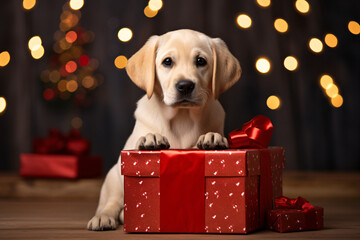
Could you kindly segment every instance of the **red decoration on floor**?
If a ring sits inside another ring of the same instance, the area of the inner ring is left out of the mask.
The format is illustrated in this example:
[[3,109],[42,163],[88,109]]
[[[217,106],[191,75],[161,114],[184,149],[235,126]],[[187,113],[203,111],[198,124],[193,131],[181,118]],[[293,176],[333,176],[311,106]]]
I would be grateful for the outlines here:
[[99,156],[93,156],[89,155],[90,151],[90,141],[81,137],[80,131],[74,129],[66,136],[56,129],[50,129],[47,138],[35,138],[33,141],[33,153],[26,154],[26,153],[20,155],[20,175],[24,177],[35,177],[58,178],[71,178],[94,177],[99,177],[102,173],[102,158]]
[[275,199],[275,205],[276,209],[267,212],[267,228],[275,231],[282,232],[289,232],[306,230],[323,229],[323,223],[324,211],[322,207],[315,207],[310,204],[305,198],[299,197],[296,199],[292,199],[282,196]]

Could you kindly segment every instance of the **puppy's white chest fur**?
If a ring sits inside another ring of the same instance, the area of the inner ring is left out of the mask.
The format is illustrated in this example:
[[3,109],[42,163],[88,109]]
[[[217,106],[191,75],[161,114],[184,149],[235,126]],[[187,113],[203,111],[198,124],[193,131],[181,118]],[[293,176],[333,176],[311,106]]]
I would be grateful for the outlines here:
[[171,117],[168,123],[169,133],[168,139],[171,144],[171,148],[175,148],[184,149],[190,148],[194,146],[199,135],[199,128],[198,126],[200,119],[197,118],[196,114],[193,113],[195,109],[191,110],[187,109],[171,109],[168,111],[171,111],[167,117]]

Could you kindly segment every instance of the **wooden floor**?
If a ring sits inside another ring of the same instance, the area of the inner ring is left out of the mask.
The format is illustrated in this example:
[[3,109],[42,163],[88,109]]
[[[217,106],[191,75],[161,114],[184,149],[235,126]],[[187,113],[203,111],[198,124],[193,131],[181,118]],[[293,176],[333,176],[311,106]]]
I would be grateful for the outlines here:
[[121,227],[115,231],[97,232],[88,231],[85,227],[95,210],[97,203],[97,196],[101,183],[101,179],[93,180],[68,181],[56,180],[23,180],[13,175],[5,174],[0,174],[0,239],[126,239],[220,239],[268,239],[360,239],[360,173],[314,173],[286,172],[284,176],[284,194],[290,197],[303,196],[309,200],[315,205],[323,206],[325,210],[325,229],[317,231],[308,231],[292,233],[280,233],[264,230],[246,235],[188,234],[184,235],[178,234],[128,234],[123,232]]

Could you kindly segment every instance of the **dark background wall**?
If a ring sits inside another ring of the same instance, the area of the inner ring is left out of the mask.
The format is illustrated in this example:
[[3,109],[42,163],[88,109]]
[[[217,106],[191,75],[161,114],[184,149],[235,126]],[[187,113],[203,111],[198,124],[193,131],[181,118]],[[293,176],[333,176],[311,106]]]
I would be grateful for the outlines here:
[[[0,2],[0,52],[7,50],[11,55],[11,62],[5,67],[0,69],[0,95],[6,98],[8,106],[5,112],[0,115],[0,171],[16,171],[19,166],[19,153],[31,151],[31,139],[36,136],[45,136],[49,128],[55,127],[65,132],[69,131],[73,117],[80,117],[83,121],[82,134],[93,142],[92,152],[103,155],[105,170],[109,169],[117,160],[119,154],[134,125],[133,113],[137,100],[145,93],[133,84],[127,76],[125,70],[119,70],[114,65],[114,59],[119,55],[130,56],[138,50],[150,36],[181,28],[189,28],[203,32],[210,36],[222,38],[241,63],[243,74],[239,82],[219,98],[227,113],[225,134],[238,127],[259,113],[271,118],[275,126],[271,144],[286,147],[287,169],[346,170],[359,169],[360,107],[359,103],[360,65],[360,36],[351,34],[346,27],[350,20],[360,21],[359,14],[360,2],[356,0],[341,1],[309,0],[310,12],[304,15],[297,12],[292,1],[273,0],[269,8],[260,8],[254,0],[239,1],[235,0],[220,1],[216,0],[165,0],[163,7],[155,18],[150,19],[144,16],[143,9],[148,4],[146,0],[121,1],[115,0],[87,0],[82,10],[81,26],[95,33],[95,40],[89,45],[88,54],[99,60],[99,71],[104,77],[104,83],[97,89],[93,105],[87,109],[73,106],[58,108],[49,105],[42,99],[40,72],[49,67],[49,55],[54,42],[53,35],[59,28],[59,19],[65,0],[48,1],[40,0],[32,11],[24,11],[21,0]],[[326,73],[333,77],[344,99],[343,105],[339,108],[332,107],[319,84],[319,76]],[[326,33],[334,33],[340,42],[336,48],[324,47],[323,52],[316,54],[309,50],[308,42],[313,36],[323,40]],[[45,54],[40,60],[33,60],[27,48],[27,42],[34,34],[42,37]],[[271,71],[267,74],[260,74],[255,68],[256,59],[265,55],[271,62]],[[247,13],[252,19],[252,26],[248,29],[240,29],[235,21],[239,13]],[[296,71],[290,72],[283,67],[283,59],[289,55],[296,56],[300,64]],[[134,34],[131,42],[123,43],[117,37],[117,31],[123,27],[131,28]],[[284,34],[279,34],[273,27],[274,20],[279,17],[287,20],[290,29]],[[278,110],[270,110],[266,105],[267,97],[274,94],[280,97],[282,104]]]

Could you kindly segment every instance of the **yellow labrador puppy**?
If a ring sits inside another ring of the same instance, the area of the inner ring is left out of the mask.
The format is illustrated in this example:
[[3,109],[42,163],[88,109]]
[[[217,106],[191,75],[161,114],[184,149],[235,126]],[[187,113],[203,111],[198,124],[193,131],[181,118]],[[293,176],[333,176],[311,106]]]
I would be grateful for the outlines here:
[[[138,101],[135,113],[136,123],[133,131],[126,143],[124,149],[131,149],[150,150],[171,148],[178,149],[187,149],[195,147],[202,149],[219,149],[228,147],[228,142],[223,136],[223,131],[225,114],[221,105],[217,99],[220,94],[232,86],[239,78],[241,74],[241,69],[238,61],[229,51],[225,43],[219,38],[214,39],[193,30],[177,30],[158,36],[152,36],[141,49],[130,58],[126,70],[132,81],[139,87],[146,91],[146,95]],[[123,210],[124,200],[123,179],[120,166],[121,158],[118,162],[109,172],[101,189],[99,204],[95,215],[89,222],[87,226],[88,230],[96,230],[115,229],[119,223],[123,222]]]

